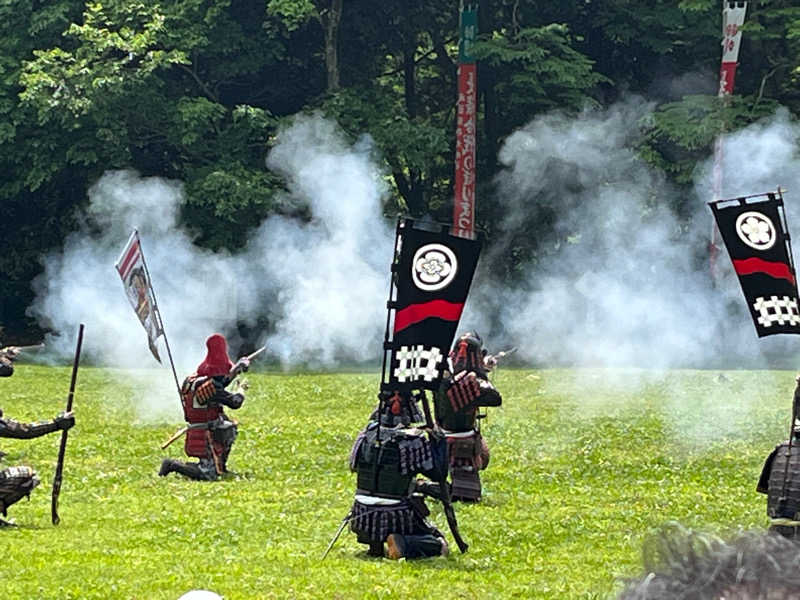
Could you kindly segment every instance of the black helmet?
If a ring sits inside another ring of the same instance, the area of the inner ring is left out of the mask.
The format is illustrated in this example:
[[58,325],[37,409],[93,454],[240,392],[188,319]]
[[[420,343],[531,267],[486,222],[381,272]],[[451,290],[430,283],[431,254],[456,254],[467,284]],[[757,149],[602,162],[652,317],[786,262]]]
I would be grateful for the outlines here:
[[462,334],[457,340],[450,354],[453,369],[455,373],[463,371],[474,371],[478,374],[482,375],[486,372],[484,361],[485,351],[481,337],[475,332],[470,331]]
[[418,397],[409,392],[405,392],[393,391],[395,392],[382,391],[379,395],[380,402],[378,407],[371,417],[371,420],[379,420],[382,426],[392,427],[399,426],[407,427],[415,423],[423,422],[425,419],[418,405]]

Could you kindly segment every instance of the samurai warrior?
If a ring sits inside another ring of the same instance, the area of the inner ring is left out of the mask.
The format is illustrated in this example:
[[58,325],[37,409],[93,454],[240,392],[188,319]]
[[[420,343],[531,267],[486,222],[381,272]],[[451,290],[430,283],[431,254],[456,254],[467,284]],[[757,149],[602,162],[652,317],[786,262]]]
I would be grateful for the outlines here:
[[[0,470],[0,512],[3,516],[7,516],[7,509],[22,498],[30,495],[31,492],[40,482],[34,470],[26,466],[15,466]],[[54,432],[69,429],[74,426],[75,418],[71,412],[59,415],[54,420],[36,422],[28,424],[5,418],[1,409],[0,412],[0,437],[20,439],[29,439],[39,437]],[[12,524],[0,518],[0,526],[7,526]],[[0,451],[0,460],[5,455]]]
[[452,482],[451,496],[453,500],[480,501],[482,493],[479,472],[488,466],[490,457],[489,448],[480,432],[478,407],[501,406],[502,396],[488,379],[488,373],[494,365],[491,358],[487,356],[480,336],[473,332],[466,332],[458,338],[449,356],[449,369],[442,380],[442,384],[434,396],[436,420],[445,433],[449,449],[450,474]]
[[767,495],[767,513],[771,521],[769,530],[788,538],[800,541],[800,419],[800,377],[798,377],[793,402],[793,411],[792,438],[776,446],[768,456],[764,464],[756,490]]
[[220,334],[213,334],[206,340],[207,354],[194,373],[185,379],[180,390],[184,415],[187,424],[184,450],[187,456],[198,458],[198,462],[184,462],[167,458],[162,461],[159,476],[165,476],[174,471],[195,480],[213,481],[228,471],[226,464],[238,432],[237,423],[225,414],[224,408],[239,409],[244,401],[244,387],[240,384],[232,394],[225,389],[235,378],[236,374],[249,369],[249,358],[242,358],[234,365],[228,356],[226,338]]
[[359,542],[368,545],[370,556],[409,559],[448,555],[448,545],[442,532],[427,520],[430,512],[425,503],[425,496],[438,498],[438,484],[415,476],[422,475],[436,481],[446,474],[446,444],[443,438],[437,440],[432,433],[412,426],[423,419],[415,397],[397,392],[389,398],[384,397],[364,430],[357,436],[350,455],[350,469],[357,474],[357,489],[349,517],[350,530],[356,533]]
[[18,351],[15,347],[0,349],[0,377],[8,377],[13,374],[14,370],[13,360],[17,357]]

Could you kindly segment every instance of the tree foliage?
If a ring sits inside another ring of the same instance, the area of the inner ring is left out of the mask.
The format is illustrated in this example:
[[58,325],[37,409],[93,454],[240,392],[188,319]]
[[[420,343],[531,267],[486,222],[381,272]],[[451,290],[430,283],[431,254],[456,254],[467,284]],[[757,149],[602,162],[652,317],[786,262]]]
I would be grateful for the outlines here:
[[[61,0],[7,0],[0,3],[0,191],[6,227],[0,259],[0,319],[21,329],[32,294],[28,284],[39,270],[38,256],[58,246],[75,225],[72,214],[86,202],[86,190],[107,169],[132,168],[144,174],[179,179],[185,183],[184,224],[198,232],[198,242],[212,248],[237,248],[254,225],[273,212],[286,210],[277,199],[285,183],[266,168],[265,158],[281,120],[303,110],[321,110],[355,139],[367,133],[375,142],[375,156],[394,192],[385,209],[448,220],[452,198],[458,29],[458,10],[451,1],[287,0],[247,3],[226,0],[99,1]],[[721,16],[718,0],[569,0],[562,2],[486,0],[479,5],[479,40],[473,51],[479,60],[478,186],[480,224],[491,231],[501,212],[492,187],[501,143],[515,130],[551,110],[577,113],[588,106],[605,107],[634,92],[655,105],[638,142],[639,155],[679,185],[687,183],[698,160],[707,157],[718,131],[748,124],[783,106],[796,115],[800,110],[800,9],[790,0],[749,1],[735,95],[728,103],[716,99],[716,78],[720,60]],[[512,263],[537,257],[535,241],[521,242],[505,257]],[[530,240],[551,238],[546,219]]]

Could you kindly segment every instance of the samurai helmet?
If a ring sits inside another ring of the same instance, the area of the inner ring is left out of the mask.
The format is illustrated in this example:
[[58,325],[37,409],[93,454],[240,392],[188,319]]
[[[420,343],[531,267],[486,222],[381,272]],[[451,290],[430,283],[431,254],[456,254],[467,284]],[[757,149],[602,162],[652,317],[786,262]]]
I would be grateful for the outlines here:
[[485,375],[486,371],[484,361],[485,351],[481,337],[475,332],[469,331],[460,335],[450,353],[450,357],[454,373],[465,371],[473,371],[480,375]]
[[216,376],[227,375],[233,367],[233,364],[227,353],[227,342],[224,336],[218,333],[214,333],[206,339],[207,354],[203,362],[197,368],[197,374],[201,376]]
[[377,411],[373,415],[372,419],[376,421],[379,417],[381,426],[394,427],[399,425],[404,427],[424,421],[424,417],[418,405],[418,398],[410,392],[406,392],[394,391],[395,392],[382,391],[379,395],[380,402]]

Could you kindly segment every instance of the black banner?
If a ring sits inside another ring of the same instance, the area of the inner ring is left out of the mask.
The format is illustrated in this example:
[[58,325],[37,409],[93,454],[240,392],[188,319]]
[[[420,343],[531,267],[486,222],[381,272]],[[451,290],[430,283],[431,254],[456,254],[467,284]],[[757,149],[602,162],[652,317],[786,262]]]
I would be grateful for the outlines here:
[[451,235],[447,226],[422,224],[402,218],[398,223],[395,256],[386,335],[384,361],[384,370],[381,389],[387,391],[406,391],[414,389],[438,389],[446,358],[455,335],[480,254],[481,242]]
[[784,333],[800,334],[800,311],[798,307],[798,294],[789,236],[786,226],[782,195],[778,192],[727,200],[721,200],[709,203],[738,277],[759,337]]

